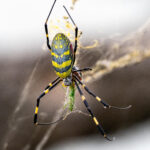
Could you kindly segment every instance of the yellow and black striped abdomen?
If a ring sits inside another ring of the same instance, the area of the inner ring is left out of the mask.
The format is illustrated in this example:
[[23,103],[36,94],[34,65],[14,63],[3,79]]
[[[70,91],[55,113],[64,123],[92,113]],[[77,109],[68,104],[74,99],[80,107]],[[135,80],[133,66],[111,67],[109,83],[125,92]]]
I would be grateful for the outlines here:
[[52,64],[57,75],[62,78],[65,78],[70,75],[72,69],[73,61],[73,52],[70,40],[62,33],[57,33],[59,34],[56,34],[52,42],[52,53],[51,51],[52,59]]

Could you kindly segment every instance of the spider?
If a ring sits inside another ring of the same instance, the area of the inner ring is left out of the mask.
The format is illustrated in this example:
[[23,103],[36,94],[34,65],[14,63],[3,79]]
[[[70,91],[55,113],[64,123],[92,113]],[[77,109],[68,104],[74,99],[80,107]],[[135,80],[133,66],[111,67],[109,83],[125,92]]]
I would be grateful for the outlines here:
[[91,68],[78,69],[74,64],[76,59],[77,43],[78,32],[78,28],[75,23],[65,6],[63,6],[65,10],[72,22],[75,27],[75,43],[74,50],[70,41],[66,35],[62,33],[60,33],[56,34],[52,41],[52,46],[50,45],[48,31],[47,23],[54,6],[56,2],[56,0],[54,0],[54,2],[51,8],[45,23],[45,29],[47,41],[47,45],[51,53],[52,59],[52,65],[54,69],[56,74],[58,77],[46,87],[43,93],[37,98],[37,102],[35,110],[34,120],[34,124],[37,125],[49,125],[52,123],[39,123],[37,120],[38,114],[38,110],[41,98],[45,95],[55,87],[61,82],[63,82],[64,86],[68,86],[71,90],[72,99],[70,99],[70,106],[69,108],[71,112],[73,109],[74,104],[73,100],[75,88],[76,87],[84,104],[86,108],[89,113],[101,134],[108,140],[111,141],[111,139],[107,137],[107,136],[104,130],[99,122],[92,112],[88,103],[82,91],[79,86],[80,84],[84,89],[84,90],[92,96],[98,101],[105,107],[107,108],[126,109],[130,108],[130,106],[122,108],[112,106],[108,104],[99,97],[89,90],[87,86],[82,82],[82,72],[91,70]]

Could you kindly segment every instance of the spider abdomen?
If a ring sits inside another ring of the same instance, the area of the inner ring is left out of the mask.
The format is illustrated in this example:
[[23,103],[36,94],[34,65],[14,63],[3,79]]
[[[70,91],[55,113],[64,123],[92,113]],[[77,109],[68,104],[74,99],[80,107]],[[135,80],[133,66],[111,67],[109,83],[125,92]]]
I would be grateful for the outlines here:
[[52,59],[52,64],[55,71],[58,76],[62,78],[65,78],[70,75],[72,69],[73,63],[73,52],[71,43],[69,39],[62,33],[58,33],[58,35],[57,33],[53,39],[52,44],[52,53],[51,51]]

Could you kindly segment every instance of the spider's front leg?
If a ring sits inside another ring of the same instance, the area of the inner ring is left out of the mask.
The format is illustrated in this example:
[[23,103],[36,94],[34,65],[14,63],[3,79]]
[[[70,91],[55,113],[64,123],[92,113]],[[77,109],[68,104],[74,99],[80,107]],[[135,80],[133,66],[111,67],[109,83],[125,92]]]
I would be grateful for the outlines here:
[[70,14],[68,11],[65,6],[63,6],[68,15],[75,27],[75,40],[74,53],[74,60],[73,64],[74,64],[76,56],[77,44],[78,32],[78,28],[75,23]]
[[56,0],[55,0],[51,8],[47,18],[45,22],[45,30],[47,42],[47,46],[51,52],[51,47],[49,41],[48,28],[47,26],[48,20],[52,11],[54,6],[56,2]]
[[87,68],[79,69],[74,69],[73,72],[78,72],[91,71],[93,69],[88,67]]

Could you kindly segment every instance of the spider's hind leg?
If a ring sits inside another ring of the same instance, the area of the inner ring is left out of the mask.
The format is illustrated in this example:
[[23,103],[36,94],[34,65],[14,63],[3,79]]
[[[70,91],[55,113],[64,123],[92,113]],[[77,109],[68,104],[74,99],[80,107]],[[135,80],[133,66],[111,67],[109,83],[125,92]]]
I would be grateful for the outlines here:
[[109,138],[108,138],[103,128],[100,123],[99,123],[97,119],[94,115],[89,106],[87,101],[86,101],[85,97],[82,92],[79,86],[75,80],[75,82],[76,86],[81,97],[82,101],[87,109],[93,120],[97,127],[100,132],[104,137],[105,138],[110,141],[113,141]]
[[46,90],[50,87],[57,81],[59,81],[57,80],[61,78],[60,77],[56,78],[52,83],[51,81],[45,89]]
[[45,90],[44,91],[37,99],[37,102],[35,110],[34,119],[34,124],[37,125],[41,124],[42,123],[38,123],[37,119],[38,117],[38,113],[40,101],[43,96],[44,96],[57,85],[63,80],[59,80],[53,84]]
[[99,97],[94,94],[94,93],[89,90],[87,86],[80,81],[77,76],[74,76],[77,81],[78,81],[81,86],[82,84],[82,86],[86,91],[87,92],[91,95],[98,101],[102,104],[103,104],[104,108],[112,108],[119,109],[124,110],[122,109],[127,109],[131,108],[131,105],[130,105],[126,107],[119,107],[113,106],[108,104]]

